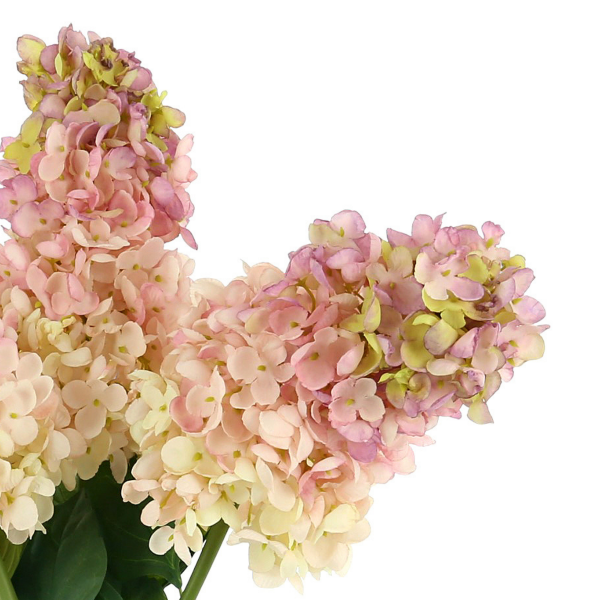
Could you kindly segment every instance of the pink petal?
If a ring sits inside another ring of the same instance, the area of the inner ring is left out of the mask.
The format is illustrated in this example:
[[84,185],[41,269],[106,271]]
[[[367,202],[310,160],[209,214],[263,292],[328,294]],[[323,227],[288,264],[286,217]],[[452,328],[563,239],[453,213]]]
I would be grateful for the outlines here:
[[546,312],[542,304],[533,298],[528,296],[523,296],[519,301],[514,303],[513,309],[522,323],[529,324],[537,323],[546,316]]
[[191,249],[198,250],[198,245],[192,232],[186,228],[180,227],[180,232],[183,239]]
[[49,154],[43,157],[38,168],[38,174],[41,179],[46,182],[51,182],[59,178],[63,173],[65,165],[66,153],[62,152],[63,153]]
[[12,219],[12,230],[19,236],[25,238],[31,237],[39,228],[40,212],[35,202],[30,202],[23,205],[14,215]]
[[31,177],[24,175],[19,175],[10,181],[15,197],[21,202],[33,201],[37,199],[37,187],[34,181]]
[[5,254],[8,259],[15,268],[21,271],[26,271],[30,263],[30,258],[27,249],[14,240],[9,240],[4,247]]
[[5,376],[17,369],[19,362],[18,348],[16,342],[6,338],[0,338],[0,376]]
[[43,67],[48,73],[52,74],[56,74],[55,61],[56,57],[58,53],[58,44],[54,44],[44,48],[41,53],[40,57],[40,61]]
[[340,376],[348,375],[355,371],[364,354],[364,342],[361,342],[349,350],[341,357],[337,364],[337,374]]
[[357,421],[341,427],[337,430],[347,439],[353,442],[368,442],[373,436],[373,427],[364,421],[358,420]]
[[448,289],[450,290],[459,298],[466,301],[472,301],[480,299],[484,293],[484,288],[480,283],[473,281],[466,277],[455,277],[449,282]]
[[348,442],[348,450],[351,457],[362,463],[370,463],[374,461],[377,456],[377,445],[374,443],[362,443]]
[[454,345],[450,348],[450,353],[455,356],[461,358],[469,358],[473,356],[479,332],[479,328],[473,328],[456,341]]
[[64,112],[66,105],[64,101],[56,94],[46,94],[40,104],[39,109],[42,114],[46,117],[56,119],[62,119],[64,116]]
[[251,389],[252,395],[258,404],[265,405],[273,404],[279,398],[280,392],[280,387],[273,376],[265,372],[260,372],[257,378],[251,385]]
[[344,210],[333,216],[330,223],[333,229],[342,235],[343,231],[343,237],[347,237],[350,239],[354,239],[364,235],[366,225],[362,217],[358,212],[349,210]]
[[513,278],[516,284],[516,295],[521,296],[525,293],[530,286],[535,277],[532,270],[528,268],[519,269],[514,273]]
[[346,248],[337,252],[326,261],[327,266],[332,269],[340,269],[345,266],[357,262],[363,262],[363,257],[359,252],[351,248]]
[[300,362],[296,365],[296,373],[301,383],[309,390],[317,390],[322,388],[332,381],[335,375],[335,370],[331,364],[324,360],[312,360],[308,359]]
[[435,238],[436,233],[439,231],[442,219],[442,215],[438,216],[434,221],[430,216],[421,214],[416,217],[413,223],[412,230],[412,236],[416,244],[420,246],[423,246],[427,244],[431,244]]
[[200,415],[193,415],[188,411],[185,398],[180,395],[172,400],[169,409],[171,416],[176,423],[181,427],[183,431],[190,433],[196,433],[202,431],[204,424],[204,418]]

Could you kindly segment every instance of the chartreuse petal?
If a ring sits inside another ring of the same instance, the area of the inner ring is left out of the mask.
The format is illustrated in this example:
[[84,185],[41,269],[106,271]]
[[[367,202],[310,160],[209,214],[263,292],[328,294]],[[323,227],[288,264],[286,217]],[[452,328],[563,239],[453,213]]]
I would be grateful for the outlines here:
[[[431,298],[423,289],[422,296],[425,306],[431,311],[435,313],[440,313],[445,321],[454,326],[454,325],[450,320],[455,319],[459,322],[464,319],[464,314],[471,310],[471,303],[460,300],[450,293],[449,298],[445,300],[439,300]],[[454,312],[458,313],[456,316],[450,317],[449,312]],[[445,318],[443,315],[447,310],[448,312],[447,316]]]
[[329,225],[319,224],[314,224],[314,223],[309,226],[309,238],[312,244],[318,245],[322,245],[330,243],[338,242],[340,238],[339,234],[332,229]]
[[506,261],[508,267],[516,267],[523,268],[526,266],[526,262],[524,257],[520,255],[514,255],[516,256],[512,256],[508,261]]
[[165,143],[161,138],[154,134],[149,132],[147,135],[147,140],[150,142],[162,151],[164,152],[168,149]]
[[185,116],[183,112],[177,109],[167,106],[163,106],[161,111],[164,118],[168,126],[174,128],[178,128],[184,125],[185,121]]
[[423,325],[433,326],[438,323],[439,319],[437,316],[430,314],[426,313],[422,313],[415,317],[412,322],[412,325],[416,326]]
[[169,127],[165,118],[161,111],[154,113],[150,121],[150,127],[153,133],[160,136],[166,137],[169,131]]
[[46,46],[43,41],[33,36],[26,35],[19,38],[17,44],[17,50],[22,60],[30,65],[38,65],[40,62],[40,55]]
[[387,383],[386,388],[386,395],[389,401],[393,403],[398,403],[404,399],[408,386],[395,379],[393,379]]
[[470,254],[467,258],[469,265],[469,269],[465,272],[459,275],[461,277],[465,277],[482,284],[488,279],[489,271],[481,257],[475,254]]
[[444,320],[440,320],[437,324],[430,328],[424,337],[424,342],[427,348],[432,354],[439,355],[443,355],[450,346],[456,341],[459,336],[458,332]]
[[39,111],[31,115],[23,124],[19,138],[5,149],[4,157],[8,160],[15,161],[20,172],[26,175],[30,170],[31,157],[42,149],[38,139],[44,123],[44,117]]
[[402,357],[406,365],[412,369],[417,370],[423,370],[429,361],[434,358],[433,356],[425,347],[422,340],[418,340],[416,341],[406,342],[402,345],[401,350]]
[[383,259],[387,262],[385,263],[387,263],[393,248],[390,243],[386,240],[382,240],[381,243],[381,249]]
[[356,333],[363,332],[365,328],[364,321],[364,316],[361,314],[357,314],[349,317],[343,320],[340,324],[340,328]]
[[381,363],[383,356],[383,351],[375,333],[365,333],[364,336],[368,344],[367,350],[364,355],[356,370],[354,371],[353,376],[363,376],[375,370]]
[[457,330],[462,329],[466,324],[464,316],[462,310],[446,309],[442,311],[441,316],[443,320]]
[[378,298],[377,298],[373,289],[369,287],[365,292],[364,301],[361,310],[361,312],[364,318],[364,330],[368,332],[374,332],[379,326],[381,322],[381,306]]
[[492,423],[493,419],[487,405],[480,397],[476,397],[477,399],[470,404],[467,415],[469,419],[478,424],[485,424]]
[[38,141],[39,136],[44,123],[44,117],[41,112],[36,112],[26,119],[21,129],[21,139],[24,144],[28,144],[30,145]]
[[31,164],[31,159],[37,152],[41,151],[41,147],[39,143],[36,143],[30,146],[24,145],[21,141],[17,141],[7,147],[5,151],[4,157],[9,160],[14,161],[17,163],[18,170],[23,174],[29,173]]

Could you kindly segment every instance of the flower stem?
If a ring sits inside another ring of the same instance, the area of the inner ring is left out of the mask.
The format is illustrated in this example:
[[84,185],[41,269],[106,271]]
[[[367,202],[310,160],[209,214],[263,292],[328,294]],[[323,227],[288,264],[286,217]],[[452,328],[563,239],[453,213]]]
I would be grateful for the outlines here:
[[[219,521],[209,529],[201,554],[196,564],[190,579],[181,597],[181,600],[197,600],[200,591],[212,566],[229,528],[223,521]],[[3,600],[5,596],[0,596]]]
[[14,589],[4,564],[4,560],[0,556],[0,598],[3,600],[18,600]]

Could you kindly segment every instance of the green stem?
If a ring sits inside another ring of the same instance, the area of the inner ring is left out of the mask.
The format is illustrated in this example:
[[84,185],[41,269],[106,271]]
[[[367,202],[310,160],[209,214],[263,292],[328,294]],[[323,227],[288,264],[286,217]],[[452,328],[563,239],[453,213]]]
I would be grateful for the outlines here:
[[18,600],[14,589],[5,567],[4,560],[0,557],[0,598],[3,600]]
[[[223,542],[228,530],[228,525],[220,521],[209,529],[201,554],[196,564],[190,579],[181,597],[181,600],[197,600],[200,591],[213,564],[217,554]],[[3,600],[5,596],[0,596]]]

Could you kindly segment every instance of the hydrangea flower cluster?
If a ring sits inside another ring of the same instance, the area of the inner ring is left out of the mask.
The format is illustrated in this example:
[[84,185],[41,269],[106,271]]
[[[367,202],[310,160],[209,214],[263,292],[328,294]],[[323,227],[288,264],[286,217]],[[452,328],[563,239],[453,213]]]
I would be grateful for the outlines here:
[[187,155],[192,145],[191,135],[180,139],[172,130],[185,122],[181,112],[163,105],[150,74],[131,53],[115,49],[111,39],[90,35],[90,41],[70,27],[61,30],[57,44],[47,46],[39,39],[27,35],[17,42],[26,101],[32,112],[16,138],[2,138],[4,160],[0,162],[0,217],[10,222],[9,240],[0,246],[0,525],[12,542],[21,543],[53,515],[52,496],[58,483],[73,489],[77,477],[92,478],[101,463],[110,458],[115,477],[122,482],[132,455],[128,426],[124,418],[132,371],[161,362],[160,353],[183,308],[190,305],[189,278],[194,266],[188,258],[165,248],[163,244],[181,234],[192,246],[196,245],[186,226],[193,210],[186,188],[196,176]]
[[304,576],[346,572],[354,545],[369,534],[370,487],[415,469],[413,447],[433,443],[428,433],[440,416],[460,417],[462,405],[475,423],[490,423],[489,400],[517,366],[543,355],[544,307],[526,293],[534,277],[523,258],[499,246],[504,232],[498,225],[443,227],[441,217],[417,216],[410,235],[388,229],[387,240],[368,232],[359,214],[348,210],[310,226],[310,243],[291,254],[285,273],[268,263],[246,268],[246,275],[226,285],[210,279],[192,280],[193,261],[164,245],[180,235],[194,249],[195,241],[187,226],[194,211],[186,188],[196,177],[189,160],[192,136],[178,137],[172,129],[184,124],[183,113],[164,105],[150,74],[133,54],[115,49],[112,40],[91,34],[88,39],[68,26],[53,46],[27,35],[18,41],[25,98],[32,112],[17,137],[2,139],[0,216],[10,223],[9,240],[0,246],[0,526],[14,544],[26,540],[52,516],[55,486],[75,487],[78,478],[90,479],[107,459],[117,480],[122,483],[133,458],[132,478],[122,486],[123,500],[143,505],[142,522],[154,530],[149,546],[159,555],[173,548],[186,564],[203,546],[205,530],[222,520],[233,530],[229,543],[248,543],[250,568],[258,585],[272,588],[288,580],[301,591]]
[[488,221],[481,236],[474,227],[442,227],[440,217],[417,216],[410,236],[389,229],[387,241],[367,232],[359,214],[345,210],[328,221],[315,221],[310,230],[310,244],[293,253],[286,273],[266,264],[247,269],[246,276],[224,286],[211,279],[193,283],[194,306],[172,338],[173,346],[158,372],[140,371],[132,375],[137,396],[125,414],[140,457],[133,470],[134,480],[124,484],[124,498],[135,503],[151,497],[143,512],[144,522],[155,529],[152,548],[159,554],[174,546],[184,559],[202,543],[196,527],[208,527],[222,519],[234,530],[229,543],[248,542],[250,563],[257,585],[274,587],[289,579],[299,590],[307,572],[317,576],[323,570],[343,573],[349,565],[352,544],[367,537],[370,486],[415,470],[413,447],[432,443],[427,434],[441,416],[460,417],[463,404],[473,422],[491,422],[488,402],[502,382],[512,378],[514,367],[543,356],[543,307],[526,293],[534,275],[521,258],[498,246],[504,231]]

